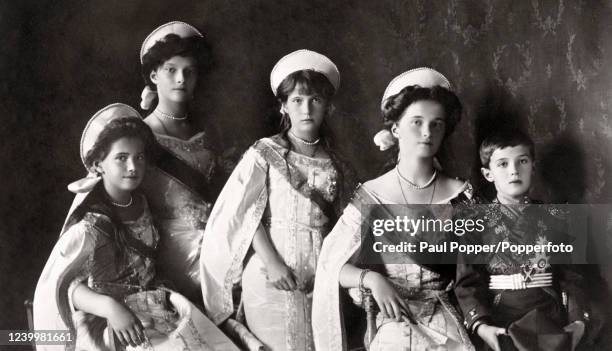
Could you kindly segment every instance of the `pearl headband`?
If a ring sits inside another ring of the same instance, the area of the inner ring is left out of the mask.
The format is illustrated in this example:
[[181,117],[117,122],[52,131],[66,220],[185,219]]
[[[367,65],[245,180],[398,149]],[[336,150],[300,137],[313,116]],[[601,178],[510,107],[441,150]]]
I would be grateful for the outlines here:
[[319,53],[305,49],[301,49],[293,52],[281,58],[273,68],[270,75],[270,82],[272,91],[276,95],[279,86],[286,77],[295,72],[302,70],[313,70],[326,76],[337,92],[340,84],[340,74],[338,69],[334,63],[327,57]]
[[433,69],[426,67],[421,67],[419,68],[411,69],[397,76],[389,83],[383,95],[381,102],[381,109],[388,98],[399,93],[403,89],[408,86],[412,86],[417,85],[424,88],[430,88],[436,86],[441,86],[447,89],[452,90],[449,80],[439,72]]
[[164,39],[166,35],[171,34],[175,34],[182,38],[186,38],[196,36],[203,37],[203,35],[193,26],[187,23],[180,21],[173,21],[168,23],[167,23],[160,26],[151,32],[146,38],[143,43],[141,47],[140,53],[140,57],[141,65],[143,62],[143,58],[150,48],[154,45],[159,41]]
[[[439,72],[433,69],[426,67],[421,67],[419,68],[411,69],[395,77],[388,85],[381,100],[381,110],[389,98],[397,94],[403,89],[408,86],[419,86],[425,88],[431,88],[435,86],[440,86],[445,88],[451,90],[451,85],[449,80]],[[385,128],[378,132],[373,139],[374,143],[379,147],[381,151],[384,151],[396,144],[397,140],[388,129]]]

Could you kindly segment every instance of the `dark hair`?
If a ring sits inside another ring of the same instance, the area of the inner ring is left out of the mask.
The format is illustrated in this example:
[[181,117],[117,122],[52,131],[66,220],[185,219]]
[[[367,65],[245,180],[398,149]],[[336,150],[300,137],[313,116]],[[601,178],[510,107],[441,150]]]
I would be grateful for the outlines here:
[[[98,137],[92,149],[88,151],[85,157],[85,163],[87,168],[91,168],[96,161],[101,161],[107,157],[111,147],[114,142],[124,137],[140,139],[144,144],[147,161],[155,159],[156,150],[156,145],[154,136],[149,126],[145,124],[142,119],[135,117],[116,118],[108,123]],[[94,188],[83,203],[75,210],[73,216],[76,221],[80,220],[88,212],[101,213],[109,218],[115,227],[112,236],[117,260],[127,260],[128,241],[126,239],[127,235],[127,229],[123,224],[113,208],[108,197],[105,193],[103,182],[99,182]]]
[[[279,85],[277,89],[277,97],[280,104],[286,103],[289,95],[292,93],[296,86],[300,86],[300,93],[307,94],[317,93],[326,100],[329,105],[335,93],[335,89],[327,77],[322,73],[311,70],[301,70],[289,74]],[[329,148],[333,148],[334,138],[332,130],[324,119],[319,129],[319,136],[325,147]],[[287,114],[283,114],[280,120],[280,130],[282,135],[286,138],[286,133],[291,127],[291,121]]]
[[151,81],[150,76],[151,72],[155,70],[168,60],[175,56],[192,57],[197,61],[198,76],[207,71],[211,62],[211,51],[206,41],[201,36],[195,36],[184,38],[172,33],[167,35],[161,40],[157,41],[144,55],[142,59],[142,75],[146,85],[155,88],[155,84]]
[[104,160],[107,156],[113,143],[118,140],[125,137],[141,139],[145,147],[145,152],[147,160],[154,159],[156,154],[155,149],[156,144],[154,136],[149,126],[145,124],[142,119],[135,117],[127,117],[125,118],[117,118],[108,123],[98,137],[93,147],[87,153],[84,158],[85,164],[87,168],[91,169],[96,161]]
[[535,147],[533,141],[529,135],[518,129],[510,129],[497,132],[488,136],[480,143],[479,152],[480,160],[483,167],[489,168],[491,156],[495,150],[509,147],[513,147],[521,145],[528,147],[532,159],[535,159]]
[[388,98],[384,103],[382,110],[384,124],[387,129],[390,129],[392,125],[400,120],[402,115],[406,108],[417,101],[428,100],[434,101],[442,105],[445,111],[445,137],[449,136],[454,130],[461,118],[462,110],[462,105],[457,96],[450,90],[440,86],[435,86],[431,88],[425,88],[418,86],[407,86],[398,93]]
[[[440,86],[435,86],[431,88],[424,88],[417,85],[405,87],[398,93],[389,97],[384,103],[382,108],[383,122],[385,128],[390,130],[394,123],[399,122],[405,110],[413,103],[418,101],[429,100],[434,101],[443,106],[445,113],[445,133],[444,138],[448,137],[454,130],[461,118],[462,112],[462,105],[457,96],[450,90]],[[397,142],[391,149],[385,162],[382,168],[382,174],[396,166],[399,150]]]

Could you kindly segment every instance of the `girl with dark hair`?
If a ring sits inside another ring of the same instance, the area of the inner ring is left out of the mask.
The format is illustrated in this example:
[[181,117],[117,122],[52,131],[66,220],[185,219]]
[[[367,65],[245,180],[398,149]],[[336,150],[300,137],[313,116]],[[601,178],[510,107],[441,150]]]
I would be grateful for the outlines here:
[[142,350],[152,346],[157,350],[201,350],[214,345],[233,347],[230,341],[192,304],[184,297],[156,284],[154,259],[159,237],[153,224],[146,197],[138,191],[155,146],[153,135],[138,113],[127,105],[113,104],[97,112],[88,123],[81,138],[81,158],[90,175],[70,185],[69,189],[77,193],[59,238],[39,279],[34,298],[34,327],[39,330],[69,330],[72,340],[64,345],[38,345],[36,349],[101,350],[130,347]]
[[[342,327],[340,288],[346,288],[357,303],[361,303],[370,292],[380,311],[371,320],[370,330],[377,335],[367,334],[366,346],[371,350],[423,350],[427,349],[466,350],[473,349],[468,336],[461,323],[461,318],[450,297],[450,284],[454,276],[454,265],[431,264],[408,252],[385,255],[374,252],[370,241],[382,240],[387,244],[400,244],[400,240],[432,240],[430,233],[419,232],[409,238],[393,232],[374,237],[372,224],[374,219],[392,219],[413,215],[420,210],[411,204],[445,204],[470,201],[472,191],[469,183],[448,177],[437,168],[434,158],[444,140],[453,130],[461,115],[461,105],[457,97],[450,89],[450,83],[441,73],[428,68],[418,68],[404,73],[392,80],[383,96],[382,111],[385,128],[375,138],[375,142],[383,149],[393,148],[393,168],[377,178],[365,183],[357,189],[353,199],[324,243],[316,276],[313,306],[313,326],[317,350],[341,350],[347,347],[345,331],[350,329]],[[425,212],[420,211],[417,218]]]
[[339,73],[335,65],[325,56],[308,50],[299,50],[282,58],[273,69],[271,75],[271,87],[279,102],[283,121],[281,133],[258,141],[246,152],[222,191],[212,211],[206,230],[202,247],[201,266],[204,303],[208,315],[218,324],[234,317],[236,310],[232,294],[234,287],[242,283],[241,303],[247,327],[269,350],[314,350],[310,314],[315,270],[322,241],[346,203],[346,195],[352,191],[352,174],[331,147],[332,140],[325,121],[332,111],[332,99],[339,85]]
[[210,53],[201,33],[195,28],[187,23],[176,21],[161,25],[145,39],[140,53],[143,75],[146,85],[142,95],[141,108],[152,111],[144,120],[151,128],[160,147],[157,167],[152,167],[143,183],[143,188],[151,204],[152,214],[161,237],[158,260],[160,276],[197,305],[201,305],[201,295],[199,273],[199,259],[202,237],[210,210],[216,198],[218,178],[223,178],[218,171],[217,158],[210,135],[202,131],[197,132],[194,128],[189,113],[198,81],[210,60]]

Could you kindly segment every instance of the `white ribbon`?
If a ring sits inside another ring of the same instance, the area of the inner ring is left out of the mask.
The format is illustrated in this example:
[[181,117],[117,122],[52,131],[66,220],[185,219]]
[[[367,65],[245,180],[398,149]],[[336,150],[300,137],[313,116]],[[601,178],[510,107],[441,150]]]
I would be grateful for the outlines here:
[[153,101],[157,96],[157,92],[151,88],[148,84],[143,90],[141,94],[141,100],[140,107],[144,110],[149,110]]
[[91,191],[98,182],[102,179],[101,176],[91,173],[89,173],[86,177],[78,180],[71,183],[67,186],[68,190],[76,194],[81,193],[87,193]]

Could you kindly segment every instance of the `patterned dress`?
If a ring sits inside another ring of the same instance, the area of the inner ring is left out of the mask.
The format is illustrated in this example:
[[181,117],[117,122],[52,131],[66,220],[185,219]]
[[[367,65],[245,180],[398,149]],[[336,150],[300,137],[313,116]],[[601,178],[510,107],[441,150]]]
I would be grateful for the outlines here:
[[64,345],[37,345],[38,350],[108,350],[120,346],[114,340],[112,330],[107,328],[107,319],[76,309],[72,301],[72,294],[78,285],[85,284],[96,293],[109,296],[122,303],[139,317],[149,341],[134,350],[214,350],[218,349],[237,350],[231,341],[191,303],[181,295],[166,288],[156,288],[154,257],[159,240],[146,200],[142,197],[145,207],[141,216],[133,221],[125,221],[121,223],[124,232],[125,256],[119,253],[114,237],[117,228],[104,212],[88,211],[74,223],[70,220],[72,214],[68,216],[70,223],[60,237],[47,262],[37,285],[34,301],[34,327],[41,330],[69,330],[74,337],[75,342]]
[[[158,263],[159,279],[170,281],[171,286],[197,304],[201,304],[201,297],[199,267],[200,248],[204,231],[212,205],[213,197],[206,199],[177,175],[164,170],[161,166],[149,168],[142,187],[150,202],[154,220],[161,239],[158,251]],[[201,175],[203,186],[210,185],[215,169],[216,157],[208,143],[208,137],[203,131],[186,140],[159,134],[155,135],[158,142],[166,151],[172,154],[187,166],[191,168]]]
[[[372,261],[362,255],[362,238],[367,239],[371,234],[368,210],[373,205],[391,219],[397,215],[393,212],[400,206],[387,206],[393,203],[360,186],[356,192],[353,200],[325,241],[321,253],[314,292],[313,325],[317,350],[347,350],[347,332],[351,330],[343,319],[340,310],[340,288],[338,277],[342,268],[347,262],[359,267],[371,267],[387,277],[398,293],[404,298],[417,322],[413,324],[406,321],[398,322],[393,319],[386,318],[379,312],[376,319],[377,334],[370,345],[370,350],[424,350],[428,349],[453,350],[472,350],[473,348],[466,331],[462,324],[462,318],[450,298],[453,265],[425,265],[409,262],[414,261],[407,252],[400,263],[396,261],[389,263],[383,258],[381,263],[372,266]],[[468,202],[472,192],[468,182],[457,193],[438,204],[447,204],[462,201]],[[351,288],[350,294],[358,303],[360,293]]]
[[[260,140],[246,152],[219,197],[211,214],[202,249],[207,254],[202,256],[203,288],[205,307],[208,314],[217,323],[221,323],[234,313],[233,288],[241,282],[242,290],[241,298],[247,326],[256,337],[270,350],[314,350],[311,321],[312,288],[322,241],[330,229],[335,213],[330,208],[342,206],[339,202],[344,191],[338,187],[348,172],[333,159],[315,159],[290,151],[279,136]],[[260,257],[250,249],[252,240],[257,230],[268,236],[275,250],[293,272],[302,290],[286,291],[276,289],[267,282],[265,267]]]

